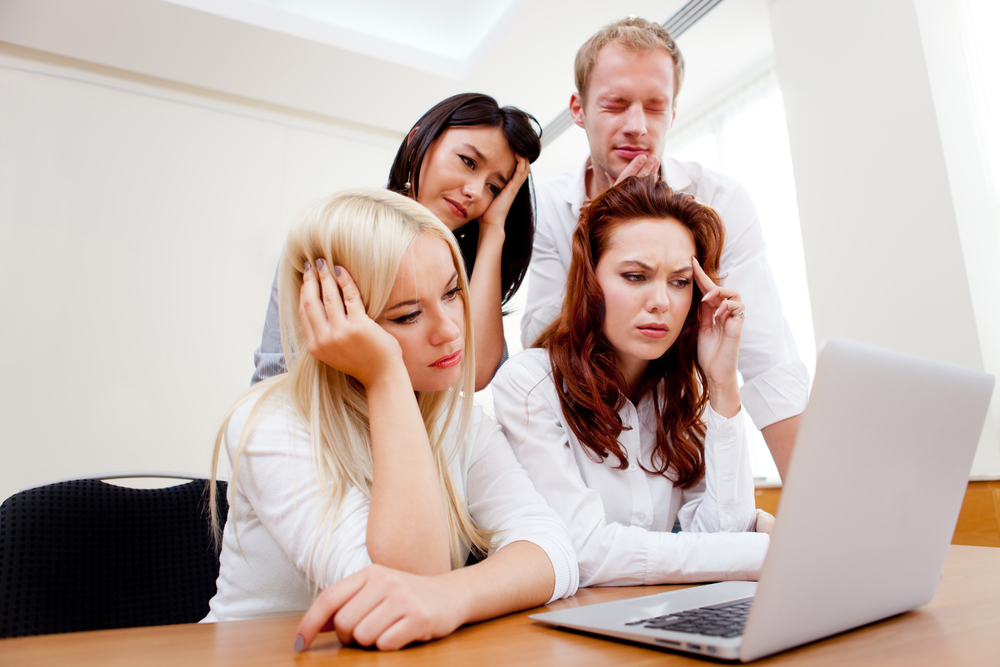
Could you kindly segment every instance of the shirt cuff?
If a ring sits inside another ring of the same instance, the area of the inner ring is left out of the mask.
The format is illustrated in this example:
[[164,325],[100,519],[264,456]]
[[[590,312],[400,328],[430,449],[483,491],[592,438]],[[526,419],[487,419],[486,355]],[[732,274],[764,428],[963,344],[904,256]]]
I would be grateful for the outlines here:
[[566,549],[566,545],[559,541],[539,534],[528,539],[516,540],[529,542],[541,548],[547,555],[552,565],[555,577],[555,581],[552,594],[547,604],[559,599],[574,595],[577,591],[579,584],[579,571],[575,551]]
[[805,365],[800,361],[790,361],[778,365],[747,382],[741,387],[741,396],[742,404],[759,430],[767,426],[802,413],[808,400],[809,388],[809,377]]
[[739,424],[739,420],[744,419],[744,409],[742,405],[736,415],[730,418],[726,418],[720,415],[712,408],[710,402],[706,406],[705,414],[706,432],[710,431],[716,432],[720,429],[725,429],[732,428]]

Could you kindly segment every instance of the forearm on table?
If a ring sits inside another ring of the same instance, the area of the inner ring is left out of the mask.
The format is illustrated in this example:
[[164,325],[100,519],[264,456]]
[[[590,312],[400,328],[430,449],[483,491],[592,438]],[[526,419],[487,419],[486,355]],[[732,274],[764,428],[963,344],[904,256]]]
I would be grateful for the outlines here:
[[487,386],[495,373],[503,353],[504,342],[502,313],[501,258],[505,235],[502,229],[496,229],[483,225],[477,250],[475,269],[470,279],[470,300],[474,329],[476,375],[475,390],[479,391]]
[[650,547],[651,561],[648,565],[646,585],[735,580],[754,580],[758,578],[766,556],[770,541],[767,535],[760,533],[682,533],[651,533],[652,540]]
[[555,572],[549,557],[541,547],[531,542],[519,541],[508,545],[478,564],[456,570],[444,576],[455,592],[456,600],[463,610],[463,624],[477,622],[520,610],[546,604],[551,597],[555,586]]
[[438,574],[450,571],[451,562],[447,516],[436,464],[430,447],[426,430],[405,369],[401,366],[367,389],[372,447],[373,471],[372,491],[367,532],[367,547],[373,563],[417,574]]

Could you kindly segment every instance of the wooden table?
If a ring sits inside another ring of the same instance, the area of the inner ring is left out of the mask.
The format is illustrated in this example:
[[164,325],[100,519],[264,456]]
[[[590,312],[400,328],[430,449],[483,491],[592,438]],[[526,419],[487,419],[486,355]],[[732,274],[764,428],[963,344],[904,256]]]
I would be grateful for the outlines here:
[[[527,619],[528,611],[463,628],[447,638],[390,654],[340,646],[333,634],[322,635],[311,650],[295,655],[292,648],[298,616],[202,625],[195,624],[113,630],[0,640],[0,664],[4,667],[51,665],[212,665],[267,666],[290,665],[454,665],[464,667],[486,667],[490,665],[604,665],[717,664],[710,661],[549,628]],[[863,665],[1000,665],[1000,548],[952,546],[935,600],[918,610],[763,660],[756,664],[822,665],[859,667]],[[649,587],[584,589],[572,598],[548,605],[548,610],[661,592],[678,587]]]

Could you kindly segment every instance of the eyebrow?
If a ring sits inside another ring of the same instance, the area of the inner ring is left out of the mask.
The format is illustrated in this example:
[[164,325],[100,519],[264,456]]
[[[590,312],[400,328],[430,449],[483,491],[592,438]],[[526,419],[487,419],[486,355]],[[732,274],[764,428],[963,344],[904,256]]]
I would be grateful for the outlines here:
[[[386,314],[387,313],[402,307],[407,306],[419,305],[419,299],[412,299],[410,300],[406,300],[396,303],[396,304],[385,309]],[[449,279],[447,283],[449,286],[456,281],[458,274],[457,269]]]
[[[488,158],[481,153],[478,148],[470,143],[464,143],[462,146],[466,148],[471,152],[480,160],[484,162],[489,162]],[[505,186],[508,182],[508,178],[501,173],[497,171],[497,176]]]
[[[634,266],[647,270],[653,270],[652,266],[640,260],[634,259],[627,259],[620,262],[619,267]],[[673,270],[671,273],[683,273],[693,271],[693,266],[688,265]]]
[[386,309],[386,312],[389,312],[405,306],[419,305],[419,300],[414,299],[402,301]]
[[634,259],[627,259],[619,263],[619,267],[630,266],[636,266],[643,269],[648,270],[653,270],[652,266],[642,261]]

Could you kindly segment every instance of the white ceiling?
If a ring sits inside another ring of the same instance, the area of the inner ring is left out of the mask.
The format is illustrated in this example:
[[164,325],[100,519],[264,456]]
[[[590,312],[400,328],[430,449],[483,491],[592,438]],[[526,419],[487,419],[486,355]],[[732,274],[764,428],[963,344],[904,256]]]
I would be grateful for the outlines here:
[[251,25],[354,52],[365,56],[459,80],[464,79],[517,16],[530,0],[383,0],[222,0],[165,0],[173,3]]
[[[662,23],[684,4],[684,0],[632,0],[610,3],[600,0],[354,0],[51,0],[3,0],[0,4],[0,40],[120,70],[278,106],[285,109],[402,133],[432,104],[456,92],[481,91],[531,112],[544,126],[564,109],[573,90],[572,63],[577,47],[603,24],[631,13]],[[678,124],[771,62],[773,55],[766,0],[725,0],[678,40],[688,62],[688,73],[679,101]]]

